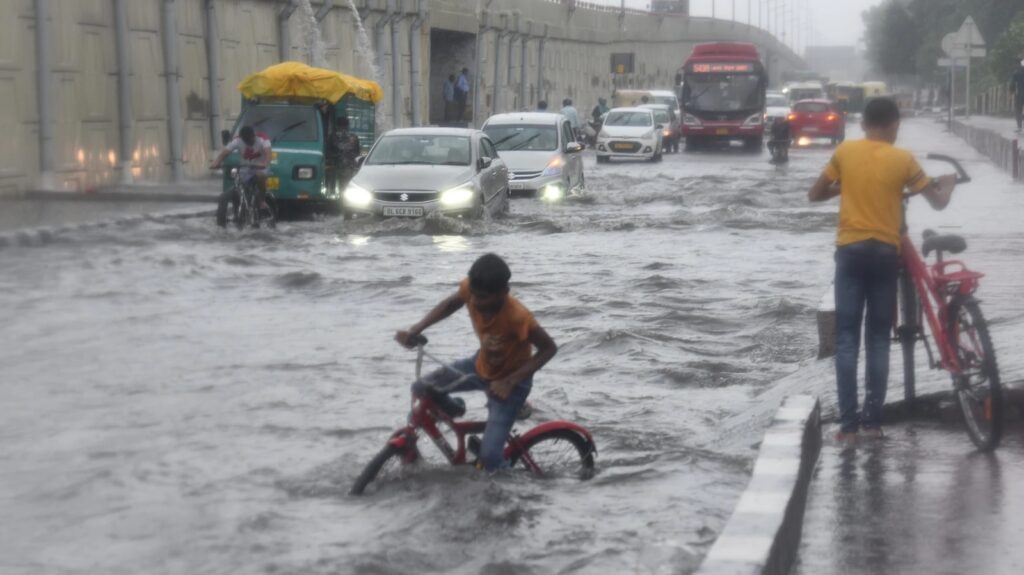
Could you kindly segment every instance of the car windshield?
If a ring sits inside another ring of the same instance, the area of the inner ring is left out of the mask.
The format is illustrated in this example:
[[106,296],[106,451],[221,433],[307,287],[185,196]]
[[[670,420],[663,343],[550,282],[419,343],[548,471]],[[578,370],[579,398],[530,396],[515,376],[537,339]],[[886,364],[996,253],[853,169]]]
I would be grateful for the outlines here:
[[684,88],[684,97],[687,109],[692,111],[715,112],[725,112],[760,109],[761,105],[762,84],[759,75],[744,74],[740,75],[722,74],[712,75],[692,75],[687,78]]
[[826,112],[830,109],[828,104],[819,102],[799,102],[793,108],[795,112],[814,113]]
[[511,124],[509,125],[490,125],[485,127],[484,132],[491,138],[498,152],[509,151],[553,151],[557,149],[558,143],[557,131],[554,125],[533,125]]
[[386,135],[375,145],[365,163],[367,165],[391,165],[408,164],[468,166],[472,157],[469,137],[459,136],[424,134]]
[[318,142],[318,120],[316,111],[312,107],[255,105],[246,108],[238,125],[239,127],[249,125],[258,133],[266,134],[272,143],[283,142]]
[[785,96],[767,96],[767,107],[789,107],[789,102]]
[[630,112],[623,111],[619,112],[613,111],[608,114],[608,115],[603,125],[607,126],[649,127],[653,125],[651,113],[647,112],[629,111]]

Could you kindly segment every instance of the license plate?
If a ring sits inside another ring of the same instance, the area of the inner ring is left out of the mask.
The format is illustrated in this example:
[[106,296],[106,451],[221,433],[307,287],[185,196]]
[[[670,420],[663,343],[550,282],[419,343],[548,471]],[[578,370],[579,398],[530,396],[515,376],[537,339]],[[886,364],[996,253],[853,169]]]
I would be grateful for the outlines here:
[[385,206],[383,209],[383,215],[386,216],[411,217],[416,217],[423,216],[424,212],[422,207],[397,207]]
[[626,151],[632,150],[634,146],[632,144],[624,143],[616,143],[618,144],[614,144],[613,148],[617,150],[628,150]]
[[278,190],[280,187],[280,182],[278,177],[267,177],[267,188],[270,190]]
[[816,133],[818,132],[818,128],[813,126],[806,126],[808,127],[804,127],[802,131],[808,133]]
[[512,190],[523,190],[526,186],[522,183],[510,183],[508,187]]
[[727,128],[720,128],[716,130],[716,135],[728,135],[729,131]]

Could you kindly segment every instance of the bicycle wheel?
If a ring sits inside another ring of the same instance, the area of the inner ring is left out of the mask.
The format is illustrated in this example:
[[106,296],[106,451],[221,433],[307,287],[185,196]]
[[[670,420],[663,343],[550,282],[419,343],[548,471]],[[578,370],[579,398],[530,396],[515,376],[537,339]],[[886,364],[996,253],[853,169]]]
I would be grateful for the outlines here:
[[529,470],[530,468],[524,460],[524,453],[539,468],[542,478],[575,477],[588,480],[593,474],[595,448],[589,440],[578,432],[568,429],[553,429],[530,438],[521,449],[511,455],[510,462],[513,468],[520,463]]
[[900,322],[897,328],[897,335],[902,347],[905,400],[907,407],[911,407],[916,396],[915,346],[921,332],[919,307],[913,279],[905,268],[901,271],[898,285],[899,293],[899,314]]
[[277,221],[278,213],[276,206],[276,201],[273,195],[269,192],[266,193],[265,200],[267,207],[265,208],[261,208],[261,221],[265,223],[268,228],[275,229]]
[[245,196],[246,192],[243,191],[240,195],[239,207],[236,211],[235,224],[238,230],[242,230],[251,218],[250,213],[250,203]]
[[955,350],[962,373],[953,376],[954,391],[962,411],[970,438],[981,451],[991,451],[997,447],[1001,439],[1004,421],[1003,391],[1001,386],[996,358],[987,325],[977,301],[971,297],[957,297],[950,303],[947,333]]
[[404,449],[388,443],[367,465],[355,481],[350,491],[350,495],[362,495],[369,485],[376,480],[378,485],[389,479],[397,479],[402,473]]

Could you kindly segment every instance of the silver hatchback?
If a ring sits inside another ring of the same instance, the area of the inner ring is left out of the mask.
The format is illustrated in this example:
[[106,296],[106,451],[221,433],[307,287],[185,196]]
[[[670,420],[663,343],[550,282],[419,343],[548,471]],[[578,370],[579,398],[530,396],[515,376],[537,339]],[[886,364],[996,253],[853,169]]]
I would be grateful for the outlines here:
[[480,130],[445,128],[407,128],[389,131],[375,143],[357,173],[342,194],[342,211],[346,218],[361,215],[371,215],[387,217],[418,217],[439,213],[447,216],[476,218],[508,211],[509,204],[508,170],[489,138]]
[[566,196],[582,192],[584,184],[582,145],[576,141],[568,119],[562,114],[527,112],[523,113],[508,113],[491,116],[485,123],[482,129],[493,141],[499,153],[510,169],[510,188],[513,195],[536,196],[548,201],[556,201]]

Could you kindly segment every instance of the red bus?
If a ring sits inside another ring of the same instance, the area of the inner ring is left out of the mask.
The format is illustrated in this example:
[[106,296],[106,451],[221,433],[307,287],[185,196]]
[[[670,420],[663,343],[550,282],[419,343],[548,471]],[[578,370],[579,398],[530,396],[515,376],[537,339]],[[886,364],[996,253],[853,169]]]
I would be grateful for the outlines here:
[[679,73],[682,84],[680,98],[683,115],[682,133],[688,150],[718,141],[740,140],[750,149],[760,149],[765,126],[764,121],[765,99],[768,78],[755,45],[748,43],[706,43],[697,45]]

